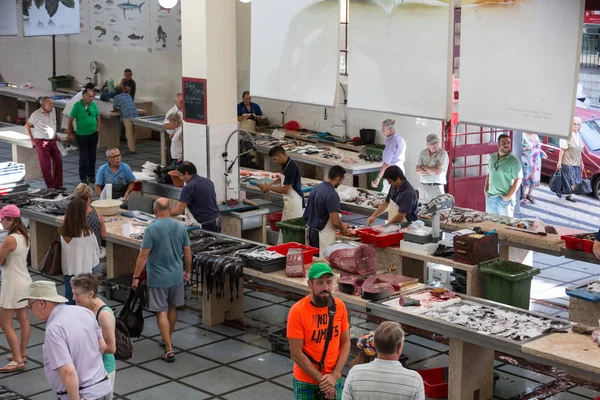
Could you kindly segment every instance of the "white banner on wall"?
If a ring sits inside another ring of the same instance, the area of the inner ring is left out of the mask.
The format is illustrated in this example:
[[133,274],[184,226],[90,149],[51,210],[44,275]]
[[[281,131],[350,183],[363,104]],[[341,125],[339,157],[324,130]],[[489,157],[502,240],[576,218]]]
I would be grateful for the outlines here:
[[556,136],[568,136],[571,128],[579,70],[584,0],[527,0],[508,3],[468,6],[463,5],[461,29],[460,86],[460,107],[459,118],[461,122],[485,126],[492,126]]
[[297,0],[293,1],[271,0],[252,1],[251,36],[251,67],[250,88],[252,95],[273,99],[331,106],[335,106],[339,73],[339,34],[340,12],[339,0]]
[[38,36],[59,35],[80,34],[80,0],[21,0],[23,9],[24,36]]
[[349,19],[348,88],[349,86],[348,107],[444,120],[451,118],[451,81],[452,38],[454,15],[454,1],[422,0],[350,0]]
[[158,3],[150,7],[150,47],[153,51],[175,53],[181,53],[181,4],[179,1],[176,6],[171,9],[162,8]]
[[0,36],[18,36],[17,11],[17,4],[16,0],[0,0]]

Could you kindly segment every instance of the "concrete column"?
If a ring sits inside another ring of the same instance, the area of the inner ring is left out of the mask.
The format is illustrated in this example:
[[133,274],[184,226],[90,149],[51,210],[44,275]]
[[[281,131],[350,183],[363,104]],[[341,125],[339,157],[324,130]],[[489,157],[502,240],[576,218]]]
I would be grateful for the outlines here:
[[[230,133],[236,130],[238,126],[236,108],[237,101],[236,52],[236,39],[235,30],[236,12],[235,8],[236,0],[181,0],[182,56],[182,75],[186,77],[206,79],[207,125],[203,125],[184,122],[184,158],[196,165],[199,174],[212,180],[215,185],[218,201],[239,197],[239,178],[237,162],[228,178],[229,182],[226,188],[225,175],[225,164],[222,154],[226,151],[225,145]],[[238,137],[236,133],[231,139],[228,146],[229,160],[234,160],[238,153]]]

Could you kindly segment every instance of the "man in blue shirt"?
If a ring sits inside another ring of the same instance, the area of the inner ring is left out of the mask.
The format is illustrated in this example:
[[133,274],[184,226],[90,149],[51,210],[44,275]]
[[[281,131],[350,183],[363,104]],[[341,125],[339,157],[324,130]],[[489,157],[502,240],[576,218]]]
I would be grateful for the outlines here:
[[259,117],[263,115],[262,111],[259,105],[255,103],[251,102],[251,97],[249,91],[245,91],[242,95],[243,101],[237,105],[237,109],[238,121],[243,121],[249,118],[253,118],[258,115]]
[[165,348],[165,352],[159,357],[165,362],[174,362],[175,358],[171,338],[176,322],[177,312],[176,308],[185,305],[184,290],[184,282],[190,279],[191,273],[192,255],[190,247],[190,241],[184,224],[170,217],[170,205],[167,198],[159,198],[154,203],[153,209],[157,220],[146,228],[133,276],[132,287],[135,291],[139,283],[139,277],[145,267],[147,271],[148,283],[148,310],[157,313],[157,320],[162,339],[161,345]]
[[102,165],[98,170],[95,182],[95,189],[97,194],[100,195],[103,189],[106,184],[112,184],[112,199],[118,199],[124,197],[128,201],[130,194],[134,187],[135,177],[129,165],[121,161],[121,154],[118,148],[114,147],[109,147],[106,151],[108,162]]
[[[372,187],[377,188],[384,173],[387,168],[394,165],[399,167],[404,174],[405,170],[404,165],[405,160],[406,146],[404,139],[397,135],[395,120],[387,119],[382,124],[382,132],[385,137],[385,148],[382,155],[382,160],[383,164],[376,179],[372,183]],[[387,193],[390,187],[386,180],[384,182],[382,192]]]
[[124,85],[124,92],[114,97],[113,104],[113,109],[120,111],[120,119],[125,131],[128,148],[128,154],[136,154],[135,140],[136,142],[134,128],[132,122],[132,118],[137,118],[139,115],[133,99],[130,94],[131,90],[130,86]]
[[280,178],[279,178],[269,184],[259,184],[258,187],[264,192],[270,191],[284,195],[289,195],[291,190],[296,193],[301,199],[301,208],[304,208],[304,202],[301,181],[301,177],[299,168],[295,161],[288,157],[283,146],[277,145],[269,150],[269,157],[271,157],[274,162],[282,167],[283,183]]
[[341,209],[339,196],[336,190],[342,183],[346,172],[343,167],[336,165],[331,168],[325,181],[315,187],[311,192],[309,196],[307,205],[302,218],[307,222],[309,245],[318,248],[320,247],[319,233],[324,229],[330,220],[335,228],[339,230],[343,233],[349,229],[349,225],[343,223],[339,213]]
[[219,210],[216,199],[216,193],[214,183],[208,179],[197,175],[197,170],[194,164],[188,161],[184,161],[177,169],[181,178],[186,183],[181,192],[180,199],[176,207],[171,210],[171,216],[177,216],[183,214],[186,206],[196,221],[202,225],[202,229],[218,233],[221,231],[221,227]]
[[367,220],[366,225],[370,226],[378,216],[385,212],[392,200],[397,207],[397,211],[392,212],[391,206],[388,212],[388,224],[401,223],[406,226],[418,219],[418,201],[416,193],[412,185],[407,180],[402,170],[396,166],[390,166],[385,171],[383,176],[391,187],[386,199],[374,212]]

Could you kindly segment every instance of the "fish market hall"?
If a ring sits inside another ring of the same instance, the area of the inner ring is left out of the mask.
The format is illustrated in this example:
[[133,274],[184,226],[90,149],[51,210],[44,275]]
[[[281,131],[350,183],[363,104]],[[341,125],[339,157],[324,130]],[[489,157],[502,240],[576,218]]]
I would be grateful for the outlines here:
[[[600,213],[597,92],[593,70],[600,64],[595,2],[523,0],[296,1],[283,8],[280,0],[96,0],[69,1],[41,0],[0,5],[0,15],[18,16],[0,23],[0,46],[9,57],[0,58],[0,265],[0,336],[0,389],[25,399],[177,397],[181,398],[372,399],[398,398],[497,399],[600,399]],[[97,332],[100,347],[81,364],[76,342],[80,335],[65,316],[77,305],[88,309],[78,329]]]

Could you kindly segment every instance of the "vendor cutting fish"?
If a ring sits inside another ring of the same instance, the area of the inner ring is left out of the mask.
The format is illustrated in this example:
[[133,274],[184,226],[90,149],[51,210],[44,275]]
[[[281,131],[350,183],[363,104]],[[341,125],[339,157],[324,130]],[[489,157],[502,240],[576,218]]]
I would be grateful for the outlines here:
[[347,224],[342,222],[340,215],[340,199],[336,189],[342,184],[346,172],[344,168],[336,165],[331,168],[325,181],[316,186],[311,192],[303,217],[307,223],[308,237],[308,241],[309,245],[320,249],[321,255],[328,246],[336,241],[335,233],[337,228],[342,234],[347,232],[351,227]]
[[400,223],[404,225],[408,225],[418,219],[418,201],[416,193],[412,185],[408,181],[403,172],[398,166],[390,166],[384,172],[383,177],[391,187],[386,199],[373,213],[367,220],[366,225],[369,226],[373,224],[376,218],[387,210],[388,212],[388,224]]
[[177,169],[181,178],[186,184],[182,189],[180,199],[175,208],[171,209],[171,216],[177,216],[183,214],[186,208],[189,210],[188,217],[191,213],[192,222],[196,222],[202,225],[202,229],[219,233],[221,230],[221,224],[214,183],[206,178],[199,176],[195,165],[189,161],[185,161]]
[[[284,203],[282,219],[283,221],[301,217],[304,206],[304,200],[301,188],[301,178],[300,171],[295,161],[291,160],[281,145],[270,148],[269,155],[273,162],[281,166],[282,170],[280,177],[270,184],[263,183],[257,186],[264,192],[271,191],[277,193],[282,194]],[[278,240],[279,244],[283,242],[282,232],[279,232]]]

